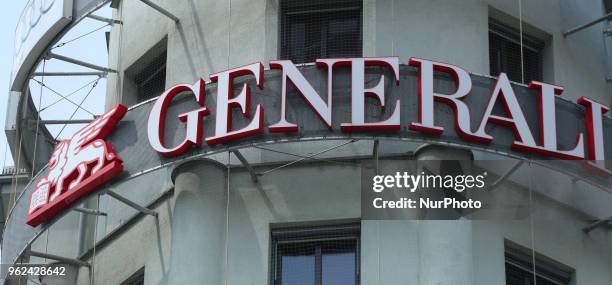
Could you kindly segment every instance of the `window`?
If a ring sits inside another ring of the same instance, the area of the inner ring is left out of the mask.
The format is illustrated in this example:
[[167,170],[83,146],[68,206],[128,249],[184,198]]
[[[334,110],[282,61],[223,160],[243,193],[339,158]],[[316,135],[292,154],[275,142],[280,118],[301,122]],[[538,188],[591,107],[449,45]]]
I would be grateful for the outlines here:
[[120,284],[122,285],[144,285],[144,267],[143,267],[127,279]]
[[[527,249],[521,248],[515,245],[506,245],[505,257],[506,285],[534,285],[534,273],[533,258]],[[535,278],[538,285],[561,285],[570,284],[573,270],[566,266],[562,265],[536,253],[535,262]]]
[[138,97],[140,102],[160,95],[165,89],[166,65],[166,51],[163,51],[163,53],[154,57],[148,65],[144,66],[142,70],[134,76],[134,81],[138,89]]
[[612,0],[604,0],[604,4],[605,14],[607,14],[612,13]]
[[528,83],[533,80],[542,81],[543,59],[542,51],[545,45],[543,41],[523,33],[523,58],[524,82],[521,75],[521,59],[520,34],[518,30],[504,25],[492,19],[489,19],[489,48],[490,70],[492,76],[498,76],[500,72],[505,72],[511,80],[516,82]]
[[124,97],[129,96],[127,104],[131,104],[141,102],[158,96],[165,91],[166,75],[167,49],[167,39],[165,38],[148,51],[125,71],[126,77],[124,84]]
[[281,32],[280,36],[281,48],[281,59],[291,59],[294,63],[314,62],[318,58],[355,57],[361,57],[362,53],[362,0],[333,0],[329,1],[317,0],[306,1],[300,0],[281,0]]
[[294,228],[277,229],[272,231],[272,257],[271,284],[276,285],[340,285],[359,284],[359,236],[360,228],[358,224],[318,227]]

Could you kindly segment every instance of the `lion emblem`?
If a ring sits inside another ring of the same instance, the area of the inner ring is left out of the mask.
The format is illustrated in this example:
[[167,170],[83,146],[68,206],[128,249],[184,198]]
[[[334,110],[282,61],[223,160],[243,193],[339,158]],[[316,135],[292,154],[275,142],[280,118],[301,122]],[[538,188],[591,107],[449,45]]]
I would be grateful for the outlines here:
[[71,202],[81,197],[122,171],[122,162],[115,152],[112,146],[104,140],[128,110],[124,105],[117,105],[116,107],[97,118],[86,126],[78,131],[68,140],[62,140],[57,143],[48,163],[48,175],[36,183],[36,189],[32,192],[28,214],[28,225],[33,219],[36,225],[56,213],[46,213],[42,219],[35,219],[54,205],[69,198],[67,202]]

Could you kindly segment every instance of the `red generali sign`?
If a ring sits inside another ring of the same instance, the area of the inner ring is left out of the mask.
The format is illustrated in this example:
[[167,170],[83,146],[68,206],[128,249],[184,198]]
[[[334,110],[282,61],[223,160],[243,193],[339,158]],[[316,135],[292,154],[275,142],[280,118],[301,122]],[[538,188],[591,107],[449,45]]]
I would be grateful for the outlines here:
[[[473,126],[469,107],[463,100],[471,93],[472,81],[468,72],[454,65],[411,57],[407,63],[418,70],[418,119],[404,126],[400,125],[400,101],[395,102],[394,108],[387,118],[376,122],[366,122],[365,97],[373,98],[379,102],[381,110],[385,108],[385,78],[399,86],[399,57],[376,57],[368,58],[316,59],[316,66],[327,73],[327,94],[319,94],[294,64],[288,60],[270,61],[270,68],[282,71],[282,82],[280,120],[267,126],[269,133],[296,133],[300,126],[287,120],[287,90],[289,82],[326,127],[332,129],[332,83],[337,67],[351,67],[350,119],[340,124],[341,131],[347,133],[370,132],[398,132],[405,129],[437,137],[448,131],[435,123],[434,104],[446,104],[454,111],[454,130],[461,139],[486,145],[491,143],[495,138],[487,132],[487,126],[496,125],[512,130],[514,138],[511,148],[518,151],[527,152],[563,159],[588,159],[593,164],[604,161],[603,115],[610,109],[606,106],[584,97],[576,102],[585,107],[586,132],[577,134],[574,146],[560,150],[557,141],[557,126],[555,97],[563,93],[563,88],[542,82],[532,81],[527,87],[537,92],[538,99],[539,141],[535,138],[506,74],[501,72],[493,86],[483,115],[479,124]],[[194,85],[183,84],[172,87],[164,92],[153,105],[148,121],[148,138],[151,146],[163,156],[176,156],[194,146],[199,148],[205,141],[208,146],[262,134],[264,130],[264,107],[259,104],[252,106],[250,98],[250,87],[244,82],[238,95],[233,96],[234,79],[245,76],[253,77],[259,89],[264,89],[264,66],[259,62],[209,75],[211,81],[217,84],[217,96],[214,102],[216,112],[212,115],[205,103],[205,80],[200,78]],[[195,102],[201,107],[181,114],[177,118],[184,122],[187,132],[181,143],[171,146],[164,144],[164,135],[166,115],[174,96],[184,92],[191,93]],[[453,93],[442,94],[434,91],[434,71],[445,73],[452,77],[456,87]],[[392,74],[388,78],[381,74],[378,83],[366,88],[365,69],[371,65],[386,69]],[[237,129],[232,126],[232,109],[238,109],[248,121],[247,126]],[[205,116],[215,116],[214,134],[204,138],[203,127]],[[503,104],[506,115],[493,114],[494,106],[499,102]]]
[[[193,147],[211,146],[262,135],[266,127],[269,133],[297,135],[301,127],[291,120],[288,108],[288,88],[293,88],[305,102],[304,110],[314,113],[324,128],[331,132],[356,133],[397,133],[408,131],[434,137],[454,131],[460,139],[485,145],[491,144],[495,139],[491,126],[510,129],[510,148],[520,152],[529,152],[561,159],[585,159],[603,173],[611,174],[601,165],[605,159],[603,115],[610,109],[606,106],[584,97],[579,98],[576,103],[584,107],[585,125],[570,142],[560,147],[558,141],[557,114],[555,97],[563,93],[563,88],[555,85],[534,81],[527,85],[537,99],[537,130],[532,129],[506,74],[499,75],[481,102],[484,111],[478,120],[473,120],[474,112],[465,101],[472,91],[472,80],[468,71],[454,65],[411,57],[407,63],[416,69],[418,77],[416,118],[402,125],[400,107],[400,100],[411,99],[399,96],[394,103],[384,89],[390,85],[401,85],[399,57],[375,57],[367,58],[316,59],[316,68],[325,73],[320,75],[327,79],[327,87],[313,87],[298,67],[288,60],[270,61],[270,68],[278,71],[281,89],[267,93],[279,96],[278,101],[266,106],[277,108],[279,116],[270,116],[264,121],[264,105],[251,98],[251,86],[243,79],[249,77],[261,91],[265,88],[264,66],[259,62],[209,75],[210,81],[216,84],[216,98],[206,101],[206,80],[200,79],[193,84],[179,84],[163,92],[153,104],[147,122],[147,138],[153,150],[166,157],[178,156]],[[27,224],[36,226],[120,173],[123,168],[121,160],[110,145],[103,140],[126,112],[126,107],[119,105],[79,131],[69,140],[59,142],[48,164],[48,175],[39,181],[31,195]],[[341,90],[350,96],[350,102],[340,108],[351,112],[339,113],[341,122],[332,122],[333,83],[340,67],[350,68],[350,90]],[[442,104],[451,108],[454,127],[450,130],[440,126],[440,118],[435,118],[435,104]],[[186,132],[169,144],[164,141],[168,120],[179,120]],[[441,93],[434,88],[435,72],[448,74],[455,84],[452,92]],[[180,95],[187,95],[195,104],[173,118],[168,116],[170,108],[180,100],[173,100]],[[240,111],[245,123],[237,128],[231,115]],[[380,74],[369,73],[366,83],[366,69],[373,66],[388,71]],[[380,111],[367,107],[366,98],[377,100]],[[501,115],[493,111],[496,104],[501,104],[505,112]],[[385,116],[373,116],[368,112],[380,112],[386,108]],[[209,134],[204,135],[204,124],[212,123],[214,117],[214,125],[208,127]],[[233,92],[240,81],[239,92]],[[212,102],[214,108],[208,108],[207,102]],[[379,78],[370,84],[372,76]]]
[[118,174],[123,170],[122,160],[115,152],[112,146],[103,139],[111,132],[127,111],[126,106],[118,105],[96,119],[73,135],[71,139],[58,142],[48,163],[48,174],[39,181],[31,195],[26,221],[27,225],[36,226],[52,217],[57,213],[92,191]]

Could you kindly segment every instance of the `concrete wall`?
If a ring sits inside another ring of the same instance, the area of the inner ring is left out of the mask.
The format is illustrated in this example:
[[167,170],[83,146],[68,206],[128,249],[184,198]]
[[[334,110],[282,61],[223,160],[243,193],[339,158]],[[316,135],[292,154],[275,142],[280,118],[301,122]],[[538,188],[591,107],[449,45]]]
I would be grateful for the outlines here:
[[[108,245],[97,250],[95,258],[95,284],[117,284],[145,266],[145,284],[189,284],[195,280],[210,284],[257,284],[262,285],[269,284],[270,260],[270,229],[288,224],[318,225],[358,220],[360,216],[361,169],[357,166],[317,163],[298,165],[275,171],[262,177],[257,185],[252,182],[246,170],[233,168],[229,173],[229,201],[227,195],[227,169],[215,163],[195,162],[181,167],[176,173],[174,196],[155,208],[159,215],[157,219],[147,216],[132,225]],[[532,218],[526,213],[486,220],[425,221],[421,220],[373,221],[361,221],[361,284],[503,284],[505,279],[504,244],[508,241],[536,252],[575,270],[574,284],[612,284],[610,236],[606,229],[598,229],[587,235],[580,230],[589,223],[584,215],[557,203],[546,197],[532,193]],[[528,201],[530,193],[523,188],[496,189],[508,199],[514,201]],[[79,274],[79,284],[88,284],[89,271],[83,268]]]

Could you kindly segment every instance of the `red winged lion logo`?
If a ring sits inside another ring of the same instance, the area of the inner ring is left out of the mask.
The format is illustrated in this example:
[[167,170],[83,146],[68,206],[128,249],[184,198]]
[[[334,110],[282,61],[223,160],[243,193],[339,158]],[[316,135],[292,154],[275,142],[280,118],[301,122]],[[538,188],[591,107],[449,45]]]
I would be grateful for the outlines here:
[[120,173],[123,169],[122,160],[115,152],[112,146],[108,143],[104,139],[113,129],[128,110],[124,105],[118,105],[102,115],[77,132],[68,140],[59,141],[54,150],[48,164],[48,175],[37,182],[35,190],[31,194],[26,223],[32,226],[36,226],[52,217],[63,209]]

